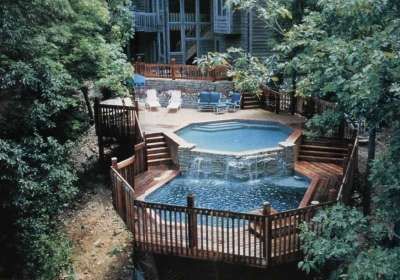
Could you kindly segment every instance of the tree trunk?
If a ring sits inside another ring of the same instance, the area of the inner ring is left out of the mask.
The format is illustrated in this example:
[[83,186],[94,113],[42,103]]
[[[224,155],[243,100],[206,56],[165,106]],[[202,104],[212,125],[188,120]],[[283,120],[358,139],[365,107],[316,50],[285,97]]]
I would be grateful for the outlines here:
[[85,86],[81,88],[81,90],[83,94],[87,108],[90,121],[90,124],[93,124],[94,122],[94,118],[92,106],[91,106],[88,94],[88,87]]
[[366,170],[366,174],[365,178],[366,178],[363,201],[363,211],[365,215],[369,215],[371,208],[371,188],[372,188],[371,184],[368,179],[370,174],[371,166],[375,158],[376,146],[376,127],[373,127],[369,132],[368,153],[367,165]]

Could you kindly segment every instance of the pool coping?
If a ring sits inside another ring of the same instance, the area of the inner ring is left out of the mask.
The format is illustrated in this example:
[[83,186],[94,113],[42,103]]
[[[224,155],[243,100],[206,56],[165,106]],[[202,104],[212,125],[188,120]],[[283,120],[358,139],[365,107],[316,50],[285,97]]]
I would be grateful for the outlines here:
[[[280,151],[287,147],[293,146],[302,133],[301,129],[295,128],[288,125],[280,121],[268,121],[258,120],[240,119],[234,118],[236,119],[230,119],[219,121],[207,121],[193,122],[189,124],[185,124],[180,126],[168,134],[172,138],[178,143],[180,148],[185,148],[195,152],[231,156],[241,157],[246,156],[251,156],[257,154],[268,152]],[[249,150],[240,152],[234,152],[217,150],[213,150],[198,148],[196,148],[196,144],[188,142],[177,134],[178,131],[189,126],[195,125],[224,122],[233,122],[231,121],[244,122],[248,122],[269,123],[271,124],[276,123],[282,126],[288,127],[292,129],[292,132],[288,136],[285,141],[278,142],[278,146],[274,147],[258,149]]]

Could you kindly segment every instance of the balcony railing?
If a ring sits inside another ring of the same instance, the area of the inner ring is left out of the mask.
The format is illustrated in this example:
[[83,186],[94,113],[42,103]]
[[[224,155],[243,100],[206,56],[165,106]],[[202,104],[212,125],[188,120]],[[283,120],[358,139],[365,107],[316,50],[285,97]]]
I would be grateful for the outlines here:
[[136,31],[149,32],[155,32],[157,31],[159,26],[158,21],[157,15],[156,13],[144,12],[135,12],[135,25]]

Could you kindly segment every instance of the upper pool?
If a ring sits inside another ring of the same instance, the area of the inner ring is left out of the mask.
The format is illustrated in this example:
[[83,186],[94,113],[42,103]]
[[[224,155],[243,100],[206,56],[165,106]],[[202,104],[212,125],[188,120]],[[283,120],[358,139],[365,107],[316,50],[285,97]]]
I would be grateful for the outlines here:
[[256,150],[268,148],[277,147],[279,142],[285,141],[292,132],[292,129],[276,122],[254,121],[241,121],[229,121],[195,124],[190,125],[177,131],[176,134],[188,142],[196,145],[196,148],[208,150],[231,152],[241,152],[251,150]]

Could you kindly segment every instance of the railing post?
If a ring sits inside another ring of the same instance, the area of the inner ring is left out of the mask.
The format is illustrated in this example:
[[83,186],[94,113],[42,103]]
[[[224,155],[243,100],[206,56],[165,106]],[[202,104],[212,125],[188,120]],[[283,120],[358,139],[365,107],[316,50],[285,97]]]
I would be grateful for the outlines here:
[[139,117],[139,104],[138,99],[135,98],[134,103],[135,110],[137,117],[138,119]]
[[330,188],[328,194],[328,201],[337,201],[338,191],[336,188]]
[[193,210],[193,209],[195,205],[195,201],[194,196],[191,194],[187,196],[188,220],[188,230],[189,248],[193,248],[197,246],[197,222],[196,215]]
[[172,80],[175,80],[176,79],[175,74],[175,70],[176,60],[177,59],[173,58],[172,57],[170,65],[171,69],[171,76]]
[[276,100],[275,109],[275,113],[278,114],[280,113],[280,94],[276,92],[275,93],[275,102]]
[[262,213],[264,217],[264,225],[263,229],[264,233],[263,248],[263,256],[266,260],[267,266],[269,266],[271,262],[271,257],[272,237],[272,224],[270,216],[271,214],[271,204],[268,202],[264,202],[263,205],[263,211]]
[[111,159],[112,167],[116,170],[117,170],[118,162],[118,161],[117,157],[112,157]]

